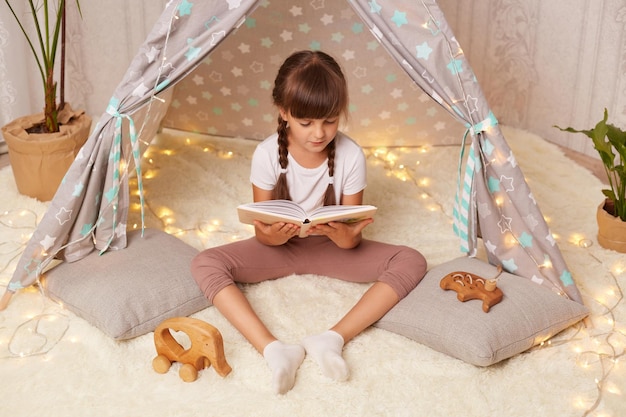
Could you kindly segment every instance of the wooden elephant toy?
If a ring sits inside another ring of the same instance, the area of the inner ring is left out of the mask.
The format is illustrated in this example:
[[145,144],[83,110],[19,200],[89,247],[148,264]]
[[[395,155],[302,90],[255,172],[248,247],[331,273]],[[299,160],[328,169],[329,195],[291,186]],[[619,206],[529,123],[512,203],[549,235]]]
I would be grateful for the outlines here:
[[[197,319],[184,317],[176,317],[164,321],[156,329],[154,333],[154,339],[157,355],[152,362],[154,370],[159,373],[166,373],[171,366],[171,362],[180,362],[182,365],[179,372],[181,379],[186,382],[192,382],[197,379],[198,371],[212,365],[218,374],[223,377],[229,374],[232,370],[225,358],[222,335],[215,327],[203,321]],[[169,329],[185,332],[192,343],[188,350],[182,347],[173,337]]]

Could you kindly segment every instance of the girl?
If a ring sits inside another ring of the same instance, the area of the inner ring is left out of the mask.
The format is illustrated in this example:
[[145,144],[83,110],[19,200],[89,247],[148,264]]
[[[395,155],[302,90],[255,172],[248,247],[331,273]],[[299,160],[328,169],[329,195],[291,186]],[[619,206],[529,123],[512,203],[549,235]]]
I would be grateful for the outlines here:
[[[192,273],[198,285],[208,299],[225,317],[264,357],[272,373],[272,389],[282,395],[293,387],[297,370],[307,354],[317,362],[323,374],[341,382],[349,377],[349,369],[342,356],[343,345],[379,319],[418,284],[426,272],[426,260],[417,250],[361,239],[361,231],[374,220],[368,219],[356,223],[333,222],[310,229],[308,238],[298,238],[299,226],[286,223],[265,224],[255,221],[255,237],[201,252],[192,262]],[[277,199],[290,199],[299,203],[308,211],[322,205],[339,204],[362,204],[366,178],[365,157],[359,145],[338,130],[340,119],[347,115],[348,99],[347,85],[341,69],[333,58],[323,52],[301,51],[290,55],[279,69],[273,91],[273,101],[279,112],[277,132],[258,145],[252,158],[251,177],[254,201]],[[277,340],[256,313],[235,283],[254,283],[286,276],[291,274],[317,274],[355,282],[375,282],[353,308],[328,331],[307,337],[299,344],[287,344]]]

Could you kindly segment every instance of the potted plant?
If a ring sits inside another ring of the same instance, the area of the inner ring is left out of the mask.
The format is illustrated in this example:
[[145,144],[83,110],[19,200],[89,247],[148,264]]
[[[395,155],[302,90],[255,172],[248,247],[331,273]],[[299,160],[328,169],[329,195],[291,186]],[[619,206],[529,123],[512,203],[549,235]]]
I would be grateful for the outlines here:
[[[53,197],[64,175],[88,137],[92,120],[82,111],[75,112],[64,100],[64,85],[65,59],[64,55],[65,35],[65,0],[28,0],[29,12],[22,17],[18,16],[10,0],[4,0],[25,37],[37,64],[43,87],[44,109],[43,113],[21,117],[2,127],[2,132],[9,149],[9,158],[19,192],[43,201],[48,201]],[[55,70],[57,63],[60,64],[60,74],[61,86],[58,92]],[[61,59],[57,61],[57,50],[61,46]],[[61,95],[61,102],[57,105],[57,92]],[[32,18],[32,31],[27,23]],[[75,1],[80,12],[79,1]]]
[[597,219],[599,228],[598,239],[601,246],[621,252],[626,252],[626,132],[616,126],[607,123],[609,113],[605,107],[603,120],[597,123],[592,130],[577,130],[570,127],[562,128],[555,126],[561,130],[576,133],[583,133],[593,141],[593,145],[600,157],[607,175],[609,188],[601,190],[605,196],[605,200],[598,206]]

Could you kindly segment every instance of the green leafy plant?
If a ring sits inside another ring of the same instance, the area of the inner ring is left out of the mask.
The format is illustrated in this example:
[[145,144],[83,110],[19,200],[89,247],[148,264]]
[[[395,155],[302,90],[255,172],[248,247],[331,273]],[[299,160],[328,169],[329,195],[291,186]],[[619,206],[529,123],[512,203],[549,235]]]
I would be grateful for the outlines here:
[[582,133],[592,139],[594,147],[599,154],[607,176],[610,188],[602,190],[607,199],[613,204],[613,215],[620,218],[621,220],[626,221],[626,132],[615,126],[607,123],[608,117],[608,112],[605,107],[603,120],[597,123],[593,129],[589,130],[577,130],[570,127],[566,128],[555,127],[563,131],[575,133]]
[[[45,121],[42,132],[50,133],[59,131],[58,112],[64,105],[64,56],[61,57],[60,67],[61,89],[61,102],[57,107],[57,83],[55,79],[55,67],[59,42],[61,40],[61,49],[64,49],[65,17],[65,0],[50,1],[46,0],[28,0],[31,15],[35,32],[30,34],[26,27],[26,23],[18,16],[9,0],[4,0],[13,15],[26,39],[37,63],[43,85],[44,95],[44,111]],[[80,3],[76,0],[76,4],[80,13]]]

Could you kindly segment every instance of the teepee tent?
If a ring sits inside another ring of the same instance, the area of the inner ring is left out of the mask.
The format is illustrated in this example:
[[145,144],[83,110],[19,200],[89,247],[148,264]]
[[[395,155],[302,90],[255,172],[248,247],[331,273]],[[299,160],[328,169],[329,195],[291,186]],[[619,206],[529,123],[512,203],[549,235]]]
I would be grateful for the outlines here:
[[[573,279],[493,115],[460,47],[435,1],[393,1],[349,0],[349,4],[386,50],[420,89],[433,99],[466,129],[459,160],[458,187],[454,213],[454,228],[461,241],[461,250],[470,256],[476,255],[479,235],[484,243],[489,261],[518,276],[530,279],[580,303],[582,299]],[[141,202],[142,194],[140,163],[142,142],[151,140],[166,111],[170,88],[186,77],[232,32],[239,27],[261,2],[250,0],[216,0],[206,1],[172,0],[168,4],[118,86],[92,134],[74,162],[20,259],[7,289],[7,295],[36,282],[41,272],[55,256],[69,262],[78,261],[94,250],[123,249],[126,245],[126,220],[129,203],[128,178],[130,165],[136,171]]]

